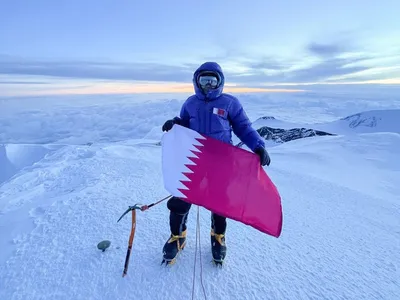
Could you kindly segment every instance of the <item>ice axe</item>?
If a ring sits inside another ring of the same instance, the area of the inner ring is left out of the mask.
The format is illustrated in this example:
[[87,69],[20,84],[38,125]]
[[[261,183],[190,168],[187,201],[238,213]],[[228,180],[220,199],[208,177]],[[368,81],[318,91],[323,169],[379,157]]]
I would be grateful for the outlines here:
[[173,196],[171,195],[168,196],[154,203],[148,205],[144,205],[136,204],[133,206],[129,206],[127,210],[120,217],[117,222],[119,222],[124,216],[130,212],[132,212],[132,224],[131,229],[126,256],[125,262],[124,266],[123,277],[126,276],[128,268],[130,255],[134,238],[136,226],[136,210],[140,209],[138,210],[144,211],[161,202]]
[[127,214],[131,211],[132,213],[132,223],[130,235],[128,245],[125,261],[123,273],[122,277],[126,276],[128,268],[130,255],[134,238],[136,226],[136,209],[143,209],[137,204],[133,205],[135,206],[129,206],[127,210],[120,217],[117,222],[118,222]]

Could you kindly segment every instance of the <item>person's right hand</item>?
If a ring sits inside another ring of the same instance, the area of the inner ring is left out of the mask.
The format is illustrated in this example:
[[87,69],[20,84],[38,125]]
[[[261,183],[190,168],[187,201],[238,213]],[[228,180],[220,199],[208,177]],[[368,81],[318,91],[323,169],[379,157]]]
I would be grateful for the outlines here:
[[167,131],[171,130],[174,124],[176,123],[175,120],[171,119],[172,120],[167,120],[164,124],[162,128],[162,131]]

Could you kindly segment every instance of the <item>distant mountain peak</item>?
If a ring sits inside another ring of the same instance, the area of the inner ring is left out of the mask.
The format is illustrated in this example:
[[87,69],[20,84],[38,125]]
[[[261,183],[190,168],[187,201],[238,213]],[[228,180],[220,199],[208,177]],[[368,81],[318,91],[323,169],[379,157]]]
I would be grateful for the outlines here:
[[365,114],[361,113],[356,113],[358,114],[351,115],[341,119],[341,120],[348,121],[349,123],[349,127],[351,128],[355,128],[361,126],[372,127],[376,127],[379,121],[383,119],[375,116],[366,116]]
[[[288,129],[274,128],[266,126],[259,127],[257,131],[265,140],[269,140],[274,142],[280,144],[299,139],[312,137],[319,136],[325,136],[329,135],[331,136],[336,135],[327,132],[306,128],[296,128]],[[242,146],[244,142],[240,142],[237,146]]]
[[[364,133],[391,132],[400,133],[400,109],[380,109],[375,110],[363,111],[333,121],[322,123],[302,124],[279,120],[272,116],[268,116],[260,117],[252,123],[254,127],[265,140],[270,141],[274,144],[282,144],[293,140],[318,136],[335,135],[344,135],[356,133]],[[235,144],[243,146],[239,139],[235,139]]]
[[276,118],[272,116],[265,116],[258,119],[269,120],[276,120]]
[[296,128],[288,129],[272,128],[267,126],[263,126],[257,130],[261,136],[267,140],[272,140],[278,143],[283,143],[298,139],[318,136],[335,135],[330,133],[322,131],[306,128]]

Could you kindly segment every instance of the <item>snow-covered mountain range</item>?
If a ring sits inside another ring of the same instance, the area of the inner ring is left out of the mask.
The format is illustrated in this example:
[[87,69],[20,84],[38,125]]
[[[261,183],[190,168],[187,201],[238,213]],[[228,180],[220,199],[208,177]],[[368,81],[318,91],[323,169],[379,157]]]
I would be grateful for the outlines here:
[[[303,138],[315,137],[319,136],[342,135],[359,133],[390,132],[400,133],[400,110],[376,110],[357,113],[332,122],[311,124],[305,124],[288,122],[279,120],[272,116],[268,116],[262,117],[253,122],[253,126],[260,134],[264,138],[269,142],[268,145],[271,146]],[[235,137],[234,142],[240,146],[244,145]]]

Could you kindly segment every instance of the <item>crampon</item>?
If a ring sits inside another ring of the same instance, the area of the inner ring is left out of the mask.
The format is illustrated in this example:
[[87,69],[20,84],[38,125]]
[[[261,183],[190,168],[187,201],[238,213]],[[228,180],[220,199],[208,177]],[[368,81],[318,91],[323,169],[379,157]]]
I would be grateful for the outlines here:
[[161,265],[165,263],[166,266],[169,265],[175,264],[176,260],[178,256],[184,248],[186,244],[186,230],[179,235],[171,235],[168,240],[165,244],[163,248],[163,259],[161,263]]

